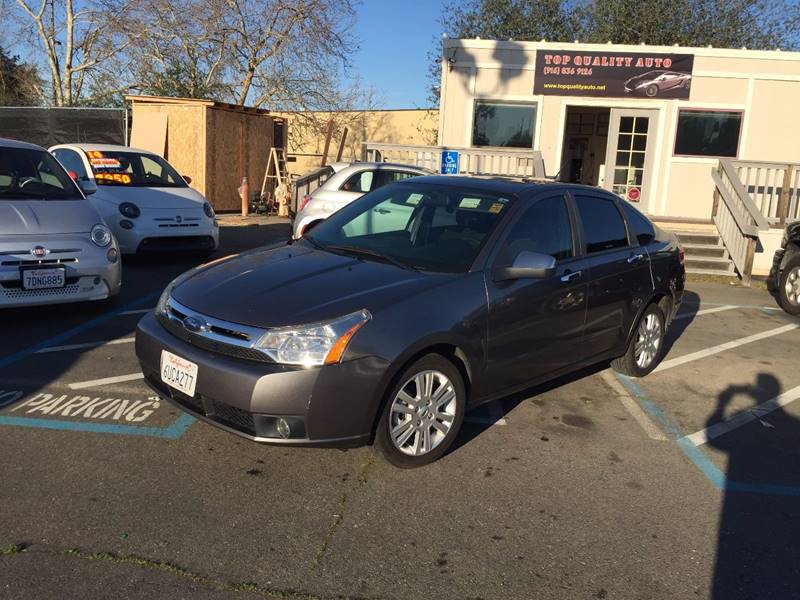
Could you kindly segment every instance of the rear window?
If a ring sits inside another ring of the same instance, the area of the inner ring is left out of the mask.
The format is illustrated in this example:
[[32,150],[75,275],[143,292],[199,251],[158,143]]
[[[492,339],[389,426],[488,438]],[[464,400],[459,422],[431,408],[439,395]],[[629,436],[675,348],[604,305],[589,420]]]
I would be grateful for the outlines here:
[[594,253],[627,246],[628,242],[626,227],[621,214],[612,199],[599,196],[577,196],[576,201],[583,228],[587,253]]
[[655,231],[651,222],[635,208],[626,202],[623,202],[623,208],[634,236],[640,245],[646,245],[652,242],[655,237]]
[[82,200],[83,197],[76,185],[54,157],[44,150],[0,147],[0,200],[18,200],[22,199],[41,200]]

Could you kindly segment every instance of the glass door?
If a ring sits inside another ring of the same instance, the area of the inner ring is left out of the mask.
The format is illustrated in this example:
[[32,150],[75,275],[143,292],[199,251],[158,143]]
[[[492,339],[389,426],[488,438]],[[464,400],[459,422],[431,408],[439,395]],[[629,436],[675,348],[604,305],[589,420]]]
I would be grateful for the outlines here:
[[611,108],[608,136],[604,187],[610,190],[631,202],[642,205],[644,211],[649,204],[648,198],[653,159],[658,110],[619,109]]

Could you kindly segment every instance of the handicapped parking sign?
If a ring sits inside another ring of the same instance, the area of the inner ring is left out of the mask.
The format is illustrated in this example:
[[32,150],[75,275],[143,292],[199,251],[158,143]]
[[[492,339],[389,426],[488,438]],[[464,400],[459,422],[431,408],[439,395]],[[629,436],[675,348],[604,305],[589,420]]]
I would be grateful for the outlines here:
[[441,174],[448,175],[457,175],[459,171],[459,151],[441,151]]

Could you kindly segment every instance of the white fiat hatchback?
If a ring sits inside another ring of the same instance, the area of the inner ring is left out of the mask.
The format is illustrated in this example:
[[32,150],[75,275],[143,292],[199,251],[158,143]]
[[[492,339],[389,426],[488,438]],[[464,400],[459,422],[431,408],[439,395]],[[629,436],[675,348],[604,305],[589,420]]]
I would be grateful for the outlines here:
[[181,176],[166,160],[153,153],[123,146],[90,144],[66,144],[51,147],[50,151],[77,181],[93,181],[99,190],[89,199],[113,231],[123,254],[140,254],[170,251],[191,251],[211,253],[219,246],[219,230],[213,209],[200,193],[188,186],[190,180]]

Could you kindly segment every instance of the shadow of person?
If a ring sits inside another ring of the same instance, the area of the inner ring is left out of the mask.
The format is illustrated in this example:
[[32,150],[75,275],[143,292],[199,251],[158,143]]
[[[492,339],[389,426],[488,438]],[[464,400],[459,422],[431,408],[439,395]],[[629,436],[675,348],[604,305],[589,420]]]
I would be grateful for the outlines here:
[[[768,412],[763,404],[781,395],[781,384],[774,376],[760,372],[754,385],[730,386],[721,393],[715,410],[708,419],[709,445],[727,454],[728,463],[719,529],[712,593],[713,600],[800,598],[800,449],[800,421],[779,407]],[[748,396],[755,405],[726,416],[726,410],[739,396]],[[721,432],[718,424],[729,419],[742,420],[741,426],[726,433]]]

